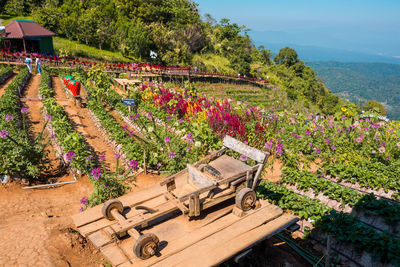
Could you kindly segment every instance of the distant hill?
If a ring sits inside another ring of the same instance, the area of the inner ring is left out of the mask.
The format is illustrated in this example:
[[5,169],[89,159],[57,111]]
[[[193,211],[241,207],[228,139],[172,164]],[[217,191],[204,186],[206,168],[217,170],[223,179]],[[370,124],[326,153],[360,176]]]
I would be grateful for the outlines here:
[[393,57],[381,55],[364,53],[355,51],[341,49],[329,48],[314,46],[310,46],[300,45],[288,43],[271,43],[259,42],[255,41],[255,45],[263,45],[274,53],[277,54],[281,48],[288,46],[296,50],[298,54],[300,59],[307,62],[322,61],[354,62],[368,62],[372,63],[379,62],[385,63],[400,64],[400,58]]
[[371,100],[375,100],[384,104],[387,109],[389,118],[393,119],[400,120],[400,65],[395,64],[377,63],[347,63],[330,61],[326,62],[309,62],[306,64],[313,68],[324,81],[324,82],[332,92],[337,93],[351,101],[357,102]]

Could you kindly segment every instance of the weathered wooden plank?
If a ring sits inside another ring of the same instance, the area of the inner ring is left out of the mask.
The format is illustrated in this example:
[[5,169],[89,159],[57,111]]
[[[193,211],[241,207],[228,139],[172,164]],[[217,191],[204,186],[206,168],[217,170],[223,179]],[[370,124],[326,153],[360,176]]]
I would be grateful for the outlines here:
[[[116,220],[111,221],[103,217],[100,219],[95,221],[88,224],[86,224],[80,227],[78,227],[78,231],[84,236],[86,237],[90,234],[96,231],[107,227],[117,223],[119,222],[115,221]],[[166,202],[166,201],[163,195],[160,195],[155,198],[143,202],[139,202],[134,205],[143,205],[152,208],[156,207]],[[137,210],[133,208],[125,215],[127,219],[129,219],[145,212],[144,210]]]
[[[138,205],[149,199],[155,198],[163,194],[166,190],[159,185],[160,184],[155,184],[144,189],[118,198],[123,204],[125,206],[131,207],[135,205]],[[72,218],[76,227],[80,227],[90,223],[94,222],[103,218],[101,211],[102,205],[98,205],[83,212],[72,216]]]
[[92,242],[96,249],[100,249],[100,248],[113,242],[115,241],[112,239],[109,231],[101,230],[98,231],[93,233],[88,236],[88,239]]
[[204,174],[199,170],[197,168],[190,164],[187,164],[187,166],[189,177],[188,181],[194,186],[200,189],[201,188],[209,187],[217,184],[216,183],[215,181],[210,179]]
[[255,160],[259,162],[260,163],[264,162],[265,157],[269,157],[269,153],[265,152],[259,150],[249,146],[239,141],[234,138],[227,135],[224,138],[223,142],[223,146],[224,146],[235,151]]
[[117,243],[114,242],[101,248],[100,251],[113,266],[116,266],[126,262],[129,262],[129,258],[124,254],[123,250],[120,249]]
[[[266,239],[272,236],[293,224],[297,222],[298,218],[292,215],[284,214],[276,219],[235,237],[223,243],[221,243],[215,246],[210,246],[203,250],[199,250],[189,258],[187,258],[180,262],[176,262],[175,266],[194,266],[198,267],[205,266],[212,266],[217,265],[227,260],[239,252],[245,250]],[[207,240],[203,241],[207,243]]]
[[[172,255],[153,265],[154,266],[187,266],[180,264],[183,261],[188,264],[185,260],[193,258],[196,255],[205,251],[209,251],[210,248],[216,248],[245,233],[254,229],[267,222],[269,222],[281,216],[283,211],[279,208],[270,204],[269,208],[261,208],[250,215],[243,217],[229,226],[223,228],[219,231],[217,231],[207,237],[202,239],[195,243]],[[208,261],[214,261],[214,259],[204,253],[203,256],[209,258]],[[211,224],[207,227],[214,228],[213,224]],[[218,220],[214,223],[218,225]],[[209,265],[200,265],[203,266],[211,266]],[[197,233],[193,233],[194,236]]]
[[181,210],[183,214],[187,214],[189,210],[188,209],[185,205],[176,199],[171,193],[168,192],[164,194],[165,197]]
[[148,222],[167,214],[173,212],[173,211],[179,209],[171,202],[166,202],[158,206],[154,207],[153,208],[158,211],[154,213],[148,213],[142,214],[129,218],[121,224],[122,223],[119,223],[111,225],[111,227],[114,231],[118,233],[125,232],[131,228],[139,226],[143,224],[146,225]]

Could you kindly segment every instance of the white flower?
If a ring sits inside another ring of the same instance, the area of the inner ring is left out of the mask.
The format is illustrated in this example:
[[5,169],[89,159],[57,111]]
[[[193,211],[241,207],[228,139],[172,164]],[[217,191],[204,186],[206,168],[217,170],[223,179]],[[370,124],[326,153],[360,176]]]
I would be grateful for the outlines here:
[[153,127],[149,127],[148,130],[148,132],[153,132],[154,130],[154,128]]
[[201,146],[201,142],[200,141],[196,141],[195,144],[196,147],[200,147]]
[[163,148],[161,146],[160,150],[163,151]]
[[158,154],[156,153],[154,153],[154,157],[158,157]]
[[180,123],[176,122],[175,121],[174,126],[179,126],[179,124]]

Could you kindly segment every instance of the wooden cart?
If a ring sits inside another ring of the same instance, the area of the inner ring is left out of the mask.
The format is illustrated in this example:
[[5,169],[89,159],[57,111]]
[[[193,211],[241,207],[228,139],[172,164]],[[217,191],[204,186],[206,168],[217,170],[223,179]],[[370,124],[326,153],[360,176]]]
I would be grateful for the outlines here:
[[[154,185],[151,189],[144,190],[120,198],[107,201],[101,208],[101,214],[98,206],[74,217],[74,221],[80,233],[91,240],[105,255],[111,253],[105,249],[111,242],[117,244],[124,241],[128,235],[134,240],[132,253],[139,259],[145,260],[157,254],[165,247],[155,233],[167,225],[177,225],[177,220],[182,225],[181,217],[188,222],[181,227],[192,234],[191,244],[204,239],[196,233],[196,221],[203,221],[206,225],[215,223],[216,227],[208,235],[221,233],[223,229],[217,219],[204,220],[212,214],[216,214],[217,218],[226,219],[225,215],[232,214],[229,220],[240,222],[242,218],[246,221],[250,215],[260,217],[254,217],[254,227],[247,223],[243,229],[249,230],[283,214],[279,208],[264,202],[264,206],[259,209],[251,209],[262,206],[258,202],[254,191],[256,187],[263,168],[268,158],[268,154],[253,148],[227,135],[223,141],[223,148],[213,153],[178,173],[168,177],[158,185]],[[250,166],[232,156],[226,155],[229,150],[241,157],[248,157],[256,162],[256,166]],[[222,202],[235,197],[234,208],[226,210]],[[281,227],[291,224],[296,221],[292,215],[284,219]],[[132,263],[131,256],[126,256],[125,261]],[[120,261],[113,259],[114,265]],[[161,231],[163,240],[165,231]],[[170,233],[175,230],[169,229]]]

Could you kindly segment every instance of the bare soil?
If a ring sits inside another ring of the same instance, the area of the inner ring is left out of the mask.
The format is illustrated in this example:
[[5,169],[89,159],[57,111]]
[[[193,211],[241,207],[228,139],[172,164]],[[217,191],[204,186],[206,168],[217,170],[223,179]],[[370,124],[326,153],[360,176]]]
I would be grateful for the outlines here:
[[[92,187],[87,176],[78,179],[77,183],[45,189],[23,189],[22,185],[12,182],[4,185],[0,184],[0,201],[1,205],[0,220],[0,266],[102,266],[107,264],[101,254],[89,243],[75,231],[71,216],[77,213],[81,205],[79,200],[83,196],[88,197],[92,191]],[[58,78],[54,78],[53,83],[59,103],[65,106],[65,110],[76,128],[86,139],[88,143],[98,155],[105,155],[110,168],[114,167],[114,152],[94,124],[85,108],[79,108],[75,106],[72,100],[61,100],[66,98],[61,82]],[[253,266],[307,266],[306,262],[286,245],[274,239],[272,239],[261,244],[251,256],[245,259],[244,265],[257,263]],[[41,101],[24,101],[23,105],[29,108],[29,119],[36,135],[43,126],[44,120],[40,112],[42,105]],[[132,187],[132,192],[160,181],[162,177],[155,175],[142,175],[137,176],[136,187]],[[33,76],[25,92],[25,96],[29,98],[37,98],[38,89],[40,81],[39,76]],[[71,180],[74,178],[68,173],[57,174],[57,158],[50,147],[51,157],[54,167],[49,171],[60,180]],[[268,179],[277,179],[280,175],[280,164],[278,160],[273,163],[274,169],[269,171]]]

